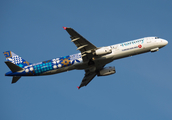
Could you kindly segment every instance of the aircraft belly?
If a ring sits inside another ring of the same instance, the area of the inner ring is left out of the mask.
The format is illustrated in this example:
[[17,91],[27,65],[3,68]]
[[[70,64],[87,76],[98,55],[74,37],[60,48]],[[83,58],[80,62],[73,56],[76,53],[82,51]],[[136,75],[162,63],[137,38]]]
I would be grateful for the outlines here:
[[88,66],[88,62],[83,62],[75,64],[74,65],[75,69],[82,70],[82,69],[86,69]]
[[95,66],[99,67],[97,66],[103,66],[107,64],[108,63],[112,62],[113,61],[112,56],[113,55],[109,56],[104,57],[106,56],[102,57],[99,58],[94,60],[95,64]]

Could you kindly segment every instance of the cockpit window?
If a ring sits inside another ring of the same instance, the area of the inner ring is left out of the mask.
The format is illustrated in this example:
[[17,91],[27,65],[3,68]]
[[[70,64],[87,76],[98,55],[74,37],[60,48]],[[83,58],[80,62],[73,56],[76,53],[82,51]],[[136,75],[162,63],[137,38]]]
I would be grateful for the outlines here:
[[159,37],[155,37],[155,39],[159,39]]

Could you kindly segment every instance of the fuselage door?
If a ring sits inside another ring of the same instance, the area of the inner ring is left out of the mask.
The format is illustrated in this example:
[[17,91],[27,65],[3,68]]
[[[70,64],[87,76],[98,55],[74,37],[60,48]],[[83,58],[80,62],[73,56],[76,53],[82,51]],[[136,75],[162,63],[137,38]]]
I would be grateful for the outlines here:
[[151,43],[151,42],[150,38],[146,38],[147,43]]
[[119,45],[112,45],[114,46],[110,46],[112,50],[116,50],[115,51],[119,50]]

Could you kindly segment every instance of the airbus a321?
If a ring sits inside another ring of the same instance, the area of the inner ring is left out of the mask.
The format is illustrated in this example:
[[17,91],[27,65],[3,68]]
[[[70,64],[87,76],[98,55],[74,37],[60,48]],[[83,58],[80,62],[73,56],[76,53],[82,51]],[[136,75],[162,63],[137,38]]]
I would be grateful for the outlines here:
[[108,46],[102,47],[97,47],[91,43],[74,30],[74,29],[66,27],[63,27],[69,34],[72,42],[75,44],[80,53],[75,54],[57,58],[33,64],[23,59],[11,51],[7,51],[3,52],[6,58],[5,62],[11,71],[7,72],[4,76],[13,76],[12,81],[12,83],[16,83],[22,76],[36,76],[49,75],[63,72],[76,69],[79,70],[85,70],[85,75],[81,83],[79,87],[78,85],[78,89],[82,87],[87,85],[96,75],[99,76],[105,76],[110,75],[116,73],[115,67],[111,66],[107,67],[105,67],[105,65],[113,61],[118,59],[135,55],[147,52],[155,52],[157,51],[168,44],[168,41],[164,39],[156,37],[146,37],[126,42]]

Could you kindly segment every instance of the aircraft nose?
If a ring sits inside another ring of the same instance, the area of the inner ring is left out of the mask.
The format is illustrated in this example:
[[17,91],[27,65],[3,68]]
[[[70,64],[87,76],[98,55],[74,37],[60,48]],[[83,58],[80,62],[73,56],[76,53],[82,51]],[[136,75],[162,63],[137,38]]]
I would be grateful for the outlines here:
[[162,40],[163,47],[164,45],[165,47],[168,43],[168,41],[163,39]]
[[159,42],[158,43],[160,48],[161,48],[167,45],[168,43],[168,41],[164,39],[160,39],[158,40]]
[[167,40],[163,40],[163,44],[166,45],[168,44],[168,41]]
[[168,43],[168,41],[164,39],[159,39],[158,42],[159,40],[158,44],[162,47],[166,46]]

